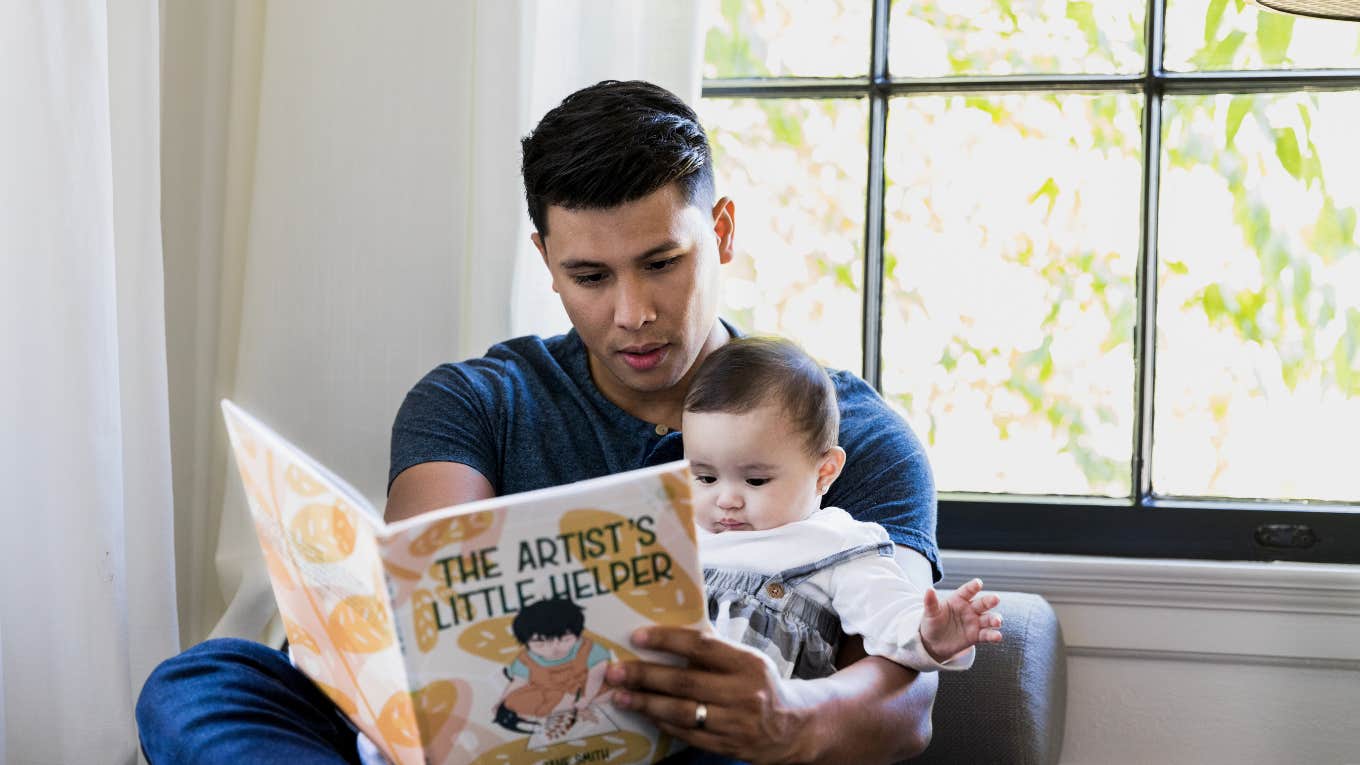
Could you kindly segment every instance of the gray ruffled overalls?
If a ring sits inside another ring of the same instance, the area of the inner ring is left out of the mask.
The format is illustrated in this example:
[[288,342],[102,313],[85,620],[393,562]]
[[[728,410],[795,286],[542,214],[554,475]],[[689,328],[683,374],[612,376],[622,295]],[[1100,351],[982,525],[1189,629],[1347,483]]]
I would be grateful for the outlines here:
[[808,679],[829,676],[835,672],[835,661],[843,636],[839,617],[830,607],[799,591],[799,586],[819,572],[861,557],[870,556],[894,557],[893,543],[883,542],[849,548],[808,564],[785,570],[772,575],[746,570],[723,569],[706,567],[704,571],[709,617],[724,637],[757,649],[775,661],[781,676]]

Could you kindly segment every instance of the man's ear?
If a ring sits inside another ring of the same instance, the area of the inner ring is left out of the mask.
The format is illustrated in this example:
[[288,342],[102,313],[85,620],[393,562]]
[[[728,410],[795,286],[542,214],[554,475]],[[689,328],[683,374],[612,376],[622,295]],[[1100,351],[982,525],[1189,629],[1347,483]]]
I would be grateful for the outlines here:
[[735,219],[735,205],[732,199],[728,197],[723,197],[715,203],[712,211],[714,226],[714,232],[717,240],[721,264],[727,264],[732,260],[734,253]]
[[545,266],[549,269],[551,280],[551,285],[554,292],[558,293],[557,281],[549,264],[545,243],[539,233],[536,230],[531,236],[531,241],[540,254]]
[[823,455],[818,465],[817,480],[818,494],[825,494],[831,485],[838,477],[842,471],[846,461],[846,454],[843,448],[834,445]]

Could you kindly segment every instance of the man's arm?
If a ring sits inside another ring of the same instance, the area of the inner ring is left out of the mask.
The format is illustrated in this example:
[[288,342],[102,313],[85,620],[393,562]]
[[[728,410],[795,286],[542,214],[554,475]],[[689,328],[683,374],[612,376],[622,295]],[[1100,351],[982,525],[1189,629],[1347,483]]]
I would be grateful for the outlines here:
[[436,509],[495,496],[493,487],[482,474],[470,466],[453,462],[428,462],[415,465],[401,472],[393,482],[389,490],[385,516],[386,522],[390,523]]
[[[930,719],[938,680],[934,673],[921,674],[881,657],[865,655],[859,639],[848,640],[837,660],[842,668],[830,677],[813,680],[781,680],[774,676],[767,661],[748,648],[732,645],[711,633],[686,628],[654,626],[639,631],[644,645],[687,658],[689,667],[674,667],[634,661],[612,667],[607,680],[627,690],[616,694],[616,703],[640,711],[654,719],[662,730],[702,749],[758,763],[894,762],[921,754],[931,737]],[[930,564],[919,553],[899,546],[897,556],[909,577],[921,588],[932,582]],[[705,728],[695,728],[696,708],[701,701],[708,708]]]

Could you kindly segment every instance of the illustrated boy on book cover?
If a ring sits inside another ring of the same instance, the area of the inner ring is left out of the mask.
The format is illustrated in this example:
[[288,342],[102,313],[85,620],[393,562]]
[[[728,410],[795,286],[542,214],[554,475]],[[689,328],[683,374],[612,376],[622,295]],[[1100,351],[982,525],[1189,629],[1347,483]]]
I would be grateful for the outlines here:
[[585,613],[581,607],[566,597],[532,603],[518,613],[512,623],[512,630],[524,648],[504,671],[509,681],[496,710],[496,723],[509,730],[533,734],[529,749],[561,741],[574,740],[617,730],[603,704],[609,692],[604,685],[604,673],[613,654],[585,633]]
[[655,762],[679,747],[640,715],[610,706],[602,675],[611,660],[675,661],[674,657],[629,647],[628,634],[647,623],[699,627],[707,622],[684,462],[436,511],[388,526],[363,496],[241,409],[223,402],[228,429],[293,660],[393,765],[488,763],[511,765],[589,762]]

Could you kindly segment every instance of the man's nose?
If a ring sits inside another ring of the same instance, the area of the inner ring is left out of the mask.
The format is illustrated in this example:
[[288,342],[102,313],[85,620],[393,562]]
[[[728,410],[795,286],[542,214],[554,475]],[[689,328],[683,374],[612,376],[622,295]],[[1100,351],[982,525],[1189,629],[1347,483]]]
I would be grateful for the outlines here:
[[655,307],[648,290],[644,285],[628,280],[622,280],[616,297],[614,321],[618,327],[629,330],[637,330],[656,319]]

